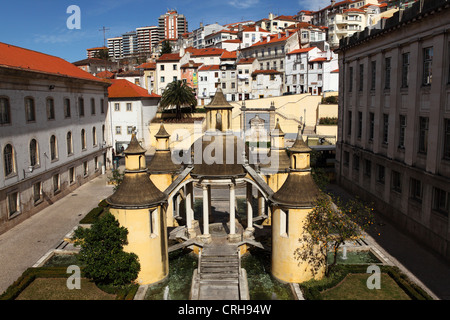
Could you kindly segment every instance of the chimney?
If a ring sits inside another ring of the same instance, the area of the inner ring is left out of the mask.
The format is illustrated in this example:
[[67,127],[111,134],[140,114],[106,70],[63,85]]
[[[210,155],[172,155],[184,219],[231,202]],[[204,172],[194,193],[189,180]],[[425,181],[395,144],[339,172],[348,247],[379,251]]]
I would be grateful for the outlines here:
[[203,22],[200,22],[200,28],[203,28],[204,24],[203,26]]
[[267,42],[270,42],[270,35],[268,35],[267,38]]
[[243,31],[243,27],[242,24],[239,24],[238,27],[238,32],[242,32]]
[[335,0],[331,0],[331,7],[334,7],[335,3]]
[[256,26],[255,28],[256,32],[259,32],[259,26]]

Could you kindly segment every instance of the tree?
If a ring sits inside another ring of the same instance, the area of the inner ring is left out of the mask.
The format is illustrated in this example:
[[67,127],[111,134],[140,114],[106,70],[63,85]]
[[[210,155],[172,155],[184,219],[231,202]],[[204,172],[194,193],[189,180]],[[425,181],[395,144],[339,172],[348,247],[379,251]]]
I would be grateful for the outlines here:
[[166,40],[162,42],[162,46],[160,54],[162,55],[164,54],[168,54],[172,53],[172,47],[169,41],[167,40]]
[[94,54],[94,58],[96,58],[104,60],[110,60],[109,53],[108,49],[100,49]]
[[181,120],[181,106],[190,105],[191,109],[197,105],[197,101],[194,90],[181,80],[177,80],[168,84],[165,89],[162,95],[160,103],[161,108],[166,109],[172,106],[176,106],[176,118]]
[[85,264],[84,272],[87,277],[94,280],[97,284],[120,286],[128,284],[136,279],[140,270],[140,265],[136,254],[123,251],[123,246],[127,244],[128,229],[120,227],[119,223],[111,213],[107,212],[103,217],[96,222],[92,224],[91,228],[79,228],[75,230],[75,245],[81,247],[79,255],[80,261]]
[[[339,248],[345,241],[362,239],[363,235],[373,223],[373,209],[365,205],[357,199],[351,199],[344,203],[337,197],[333,202],[328,195],[322,194],[318,199],[314,208],[307,216],[304,226],[305,235],[302,240],[305,246],[296,250],[295,254],[300,261],[308,261],[314,273],[326,264],[326,270],[325,275],[328,276],[337,262],[337,253]],[[333,261],[331,264],[327,264],[327,257],[328,251],[334,252]],[[314,254],[318,249],[320,254]]]

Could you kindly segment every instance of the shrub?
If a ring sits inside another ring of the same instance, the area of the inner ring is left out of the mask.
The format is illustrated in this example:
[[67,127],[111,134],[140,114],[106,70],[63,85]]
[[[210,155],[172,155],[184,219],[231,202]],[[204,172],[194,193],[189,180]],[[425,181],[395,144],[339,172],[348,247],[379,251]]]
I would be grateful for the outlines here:
[[329,97],[322,98],[322,104],[338,104],[338,96],[327,96]]
[[97,221],[102,213],[104,212],[105,208],[100,206],[94,208],[82,219],[80,221],[81,224],[91,224]]
[[338,118],[336,117],[323,117],[319,119],[319,125],[337,125],[338,123]]
[[104,285],[122,286],[129,284],[136,279],[140,269],[140,265],[136,254],[123,251],[123,246],[127,244],[128,229],[120,226],[119,223],[111,213],[107,212],[103,217],[94,223],[89,229],[81,228],[76,229],[74,238],[76,246],[81,246],[80,254],[80,261],[85,264],[84,270],[86,277],[93,279],[96,283]]

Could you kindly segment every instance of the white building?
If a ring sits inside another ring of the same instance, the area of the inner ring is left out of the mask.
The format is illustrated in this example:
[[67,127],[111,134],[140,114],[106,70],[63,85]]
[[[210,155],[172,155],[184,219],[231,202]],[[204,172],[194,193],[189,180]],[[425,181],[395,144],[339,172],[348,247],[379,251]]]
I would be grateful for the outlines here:
[[108,112],[106,122],[106,135],[107,143],[113,146],[116,152],[119,152],[123,146],[125,150],[128,144],[131,139],[131,135],[134,127],[136,130],[136,136],[138,140],[145,149],[150,150],[151,144],[150,129],[150,121],[154,118],[156,114],[160,96],[153,93],[149,94],[147,90],[128,81],[123,79],[111,79],[112,84],[108,89]]
[[166,86],[170,83],[177,80],[181,80],[181,65],[189,62],[188,55],[182,55],[178,53],[163,54],[156,62],[156,80],[155,85],[157,89],[157,94],[160,95],[162,94]]
[[286,70],[285,74],[286,80],[286,91],[296,94],[301,93],[310,93],[314,95],[319,95],[325,91],[338,91],[339,80],[338,77],[338,59],[336,54],[329,50],[325,51],[321,51],[318,47],[310,47],[306,48],[294,50],[286,54]]
[[281,72],[274,70],[255,70],[252,74],[252,86],[251,97],[257,99],[269,97],[274,97],[282,95],[283,91],[283,75]]
[[103,172],[101,167],[110,163],[105,140],[105,124],[107,91],[108,83],[93,76],[70,63],[56,57],[2,43],[0,45],[0,141],[0,233],[6,231]]
[[220,25],[216,23],[214,24],[209,24],[204,26],[203,23],[200,23],[200,27],[192,31],[192,32],[190,36],[192,39],[192,43],[194,48],[199,49],[205,48],[205,37],[211,34],[221,30],[224,28]]
[[220,65],[205,65],[201,66],[198,70],[198,105],[202,106],[210,103],[212,97],[215,95],[216,90],[219,85],[220,73]]

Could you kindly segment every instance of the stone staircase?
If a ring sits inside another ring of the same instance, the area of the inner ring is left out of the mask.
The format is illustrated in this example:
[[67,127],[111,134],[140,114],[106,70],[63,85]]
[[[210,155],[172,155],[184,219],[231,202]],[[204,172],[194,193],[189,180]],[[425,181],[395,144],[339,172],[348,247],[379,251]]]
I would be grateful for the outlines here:
[[199,264],[198,269],[194,273],[191,295],[191,300],[243,300],[248,299],[247,280],[246,282],[245,270],[240,268],[240,258],[238,252],[237,246],[231,245],[223,245],[214,244],[205,246],[199,258]]

